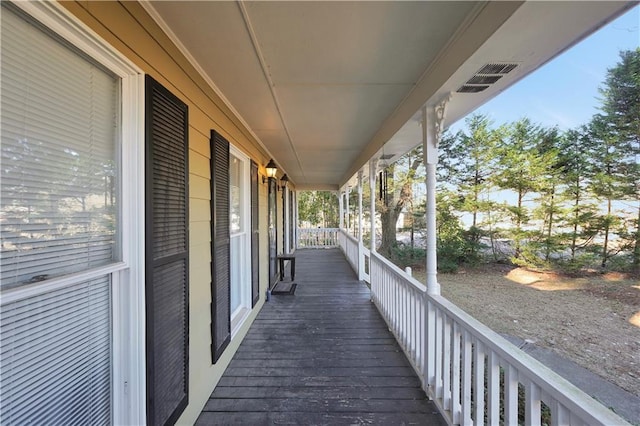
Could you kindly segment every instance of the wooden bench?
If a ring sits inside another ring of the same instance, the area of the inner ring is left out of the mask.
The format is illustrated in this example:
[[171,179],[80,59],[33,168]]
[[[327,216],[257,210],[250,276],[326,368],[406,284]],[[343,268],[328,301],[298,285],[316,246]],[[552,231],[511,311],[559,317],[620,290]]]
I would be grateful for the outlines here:
[[285,272],[284,262],[287,260],[291,261],[291,280],[293,281],[295,278],[295,255],[293,254],[288,254],[284,253],[277,256],[278,262],[279,260],[280,276],[280,280],[283,281]]

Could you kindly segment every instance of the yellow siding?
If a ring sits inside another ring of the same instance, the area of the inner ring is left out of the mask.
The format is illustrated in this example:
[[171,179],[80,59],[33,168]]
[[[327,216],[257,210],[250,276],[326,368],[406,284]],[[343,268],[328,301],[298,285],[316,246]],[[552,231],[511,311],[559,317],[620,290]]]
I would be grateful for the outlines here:
[[[210,178],[209,161],[210,155],[209,140],[211,128],[217,130],[234,145],[259,164],[261,174],[265,174],[264,167],[269,157],[237,118],[206,83],[138,2],[89,1],[61,2],[67,9],[148,74],[158,81],[187,104],[189,109],[190,223],[190,348],[189,405],[179,420],[178,424],[192,424],[195,420],[262,305],[266,291],[268,270],[267,247],[267,187],[261,183],[259,197],[260,209],[260,301],[216,365],[211,365],[210,306],[211,297],[210,248]],[[282,245],[282,211],[280,192],[278,200],[279,245]]]

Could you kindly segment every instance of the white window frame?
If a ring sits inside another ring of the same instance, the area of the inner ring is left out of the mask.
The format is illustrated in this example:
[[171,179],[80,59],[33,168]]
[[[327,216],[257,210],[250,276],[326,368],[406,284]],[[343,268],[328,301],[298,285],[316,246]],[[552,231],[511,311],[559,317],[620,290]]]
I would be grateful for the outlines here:
[[28,2],[16,1],[15,5],[26,13],[118,76],[121,83],[121,127],[119,157],[121,167],[120,202],[120,238],[122,260],[102,267],[94,268],[41,283],[15,288],[2,292],[2,303],[9,303],[69,285],[76,282],[110,274],[112,279],[112,418],[113,424],[146,424],[146,373],[145,356],[144,227],[144,116],[144,72],[108,44],[96,33],[61,6],[53,2]]
[[[249,157],[232,145],[230,143],[230,155],[236,158],[242,162],[241,174],[242,178],[241,185],[242,220],[241,227],[242,231],[231,235],[231,240],[235,236],[243,239],[244,252],[242,256],[240,267],[242,274],[242,280],[240,292],[240,307],[233,312],[230,312],[231,318],[231,339],[235,336],[246,319],[251,310],[251,265],[250,261],[251,257],[251,227],[250,168],[250,162]],[[230,257],[230,262],[234,261],[234,257]]]

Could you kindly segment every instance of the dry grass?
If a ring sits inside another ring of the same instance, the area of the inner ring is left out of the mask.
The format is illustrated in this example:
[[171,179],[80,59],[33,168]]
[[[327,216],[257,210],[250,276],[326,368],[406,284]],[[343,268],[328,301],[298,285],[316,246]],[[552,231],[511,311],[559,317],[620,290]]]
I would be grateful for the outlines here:
[[[505,333],[535,342],[539,346],[548,347],[632,393],[640,397],[640,281],[622,274],[592,275],[576,278],[565,277],[557,274],[533,272],[522,268],[511,268],[504,265],[464,270],[456,274],[439,274],[443,295],[473,316],[499,333]],[[419,273],[415,273],[416,278],[424,279]]]

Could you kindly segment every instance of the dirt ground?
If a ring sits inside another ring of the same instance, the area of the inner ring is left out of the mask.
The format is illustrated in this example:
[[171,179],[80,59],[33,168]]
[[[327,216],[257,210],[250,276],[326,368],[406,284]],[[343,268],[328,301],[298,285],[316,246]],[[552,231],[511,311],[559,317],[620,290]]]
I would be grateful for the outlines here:
[[[505,266],[491,266],[460,271],[456,274],[439,274],[439,281],[442,287],[442,295],[497,332],[504,333],[532,341],[537,345],[550,348],[635,395],[640,397],[640,280],[620,274],[593,274],[580,278],[571,278],[549,273],[541,273]],[[419,279],[423,278],[419,272],[414,274]]]

